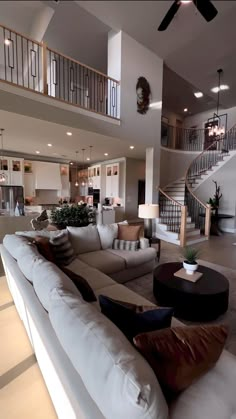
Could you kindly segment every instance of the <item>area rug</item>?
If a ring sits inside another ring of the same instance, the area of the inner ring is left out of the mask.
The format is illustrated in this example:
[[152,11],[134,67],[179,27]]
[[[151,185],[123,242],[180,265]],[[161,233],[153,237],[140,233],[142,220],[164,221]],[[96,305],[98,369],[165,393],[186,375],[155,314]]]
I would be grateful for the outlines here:
[[[199,264],[213,269],[221,273],[228,279],[230,287],[229,292],[229,307],[227,312],[216,320],[210,323],[212,324],[223,323],[229,325],[229,334],[226,345],[226,349],[230,352],[236,355],[236,270],[229,269],[223,266],[217,265],[203,260],[199,260]],[[128,288],[152,302],[157,303],[153,294],[153,279],[152,272],[143,276],[128,282],[124,285]],[[196,322],[193,323],[180,319],[183,323],[188,324],[200,324]],[[211,309],[209,306],[209,310]]]

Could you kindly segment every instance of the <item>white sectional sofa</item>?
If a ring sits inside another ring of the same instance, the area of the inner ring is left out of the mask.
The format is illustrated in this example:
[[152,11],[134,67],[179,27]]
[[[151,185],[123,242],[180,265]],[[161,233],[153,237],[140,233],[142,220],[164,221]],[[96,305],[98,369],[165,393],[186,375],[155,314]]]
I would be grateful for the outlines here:
[[[14,235],[6,235],[1,246],[1,253],[7,280],[19,314],[24,324],[35,353],[58,416],[63,419],[105,419],[122,419],[126,417],[132,419],[236,419],[236,409],[235,387],[236,381],[236,358],[225,350],[215,367],[193,384],[178,397],[175,402],[168,407],[152,368],[128,341],[115,325],[108,320],[100,311],[98,302],[86,303],[73,283],[57,266],[43,258],[25,237]],[[93,289],[97,296],[101,294],[125,301],[146,305],[151,303],[115,281],[79,256],[67,267],[85,278]],[[73,245],[76,250],[81,246],[83,231],[76,235],[73,230]],[[178,321],[173,318],[173,324],[178,325]]]

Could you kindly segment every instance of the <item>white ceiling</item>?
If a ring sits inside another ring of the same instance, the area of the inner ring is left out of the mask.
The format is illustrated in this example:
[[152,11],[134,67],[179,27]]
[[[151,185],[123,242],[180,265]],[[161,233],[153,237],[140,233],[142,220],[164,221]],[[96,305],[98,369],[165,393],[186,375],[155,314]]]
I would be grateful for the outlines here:
[[215,94],[211,93],[210,89],[218,84],[217,69],[222,68],[224,72],[224,84],[229,84],[232,89],[221,93],[221,102],[223,106],[230,107],[236,105],[236,83],[235,79],[236,63],[234,40],[236,36],[236,27],[235,23],[236,13],[236,1],[212,1],[219,13],[214,20],[208,23],[199,13],[193,3],[182,5],[168,29],[163,32],[158,32],[157,28],[173,1],[77,1],[78,4],[93,14],[106,24],[116,30],[123,30],[135,39],[153,51],[162,58],[169,67],[199,90],[215,99]]
[[[90,155],[89,146],[93,146],[92,153],[92,162],[108,160],[115,158],[125,157],[145,159],[145,147],[137,145],[131,150],[128,144],[117,139],[101,135],[96,133],[73,128],[29,117],[1,110],[0,111],[0,128],[5,128],[4,139],[4,149],[21,153],[23,156],[27,154],[32,154],[33,156],[44,157],[55,159],[63,159],[63,161],[76,160],[76,151],[79,151],[78,160],[81,164],[83,161],[83,156],[82,149],[85,148],[85,163],[90,164],[86,159]],[[72,136],[67,136],[66,131],[72,132]],[[40,151],[40,156],[35,153],[36,151]],[[52,147],[48,147],[47,144],[52,144]],[[108,153],[108,156],[104,156],[104,153]]]

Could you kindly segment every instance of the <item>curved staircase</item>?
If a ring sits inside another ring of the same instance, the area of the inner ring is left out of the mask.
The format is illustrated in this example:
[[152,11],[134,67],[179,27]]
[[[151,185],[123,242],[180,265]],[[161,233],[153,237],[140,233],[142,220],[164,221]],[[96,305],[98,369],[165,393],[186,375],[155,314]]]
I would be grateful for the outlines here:
[[159,217],[156,222],[155,229],[155,235],[161,239],[180,246],[190,245],[207,240],[208,240],[210,231],[211,211],[211,206],[203,202],[197,197],[195,193],[198,187],[211,175],[218,170],[231,158],[236,154],[236,126],[235,126],[225,134],[223,138],[218,138],[205,150],[198,155],[191,163],[184,177],[179,179],[168,185],[164,189],[159,188]]

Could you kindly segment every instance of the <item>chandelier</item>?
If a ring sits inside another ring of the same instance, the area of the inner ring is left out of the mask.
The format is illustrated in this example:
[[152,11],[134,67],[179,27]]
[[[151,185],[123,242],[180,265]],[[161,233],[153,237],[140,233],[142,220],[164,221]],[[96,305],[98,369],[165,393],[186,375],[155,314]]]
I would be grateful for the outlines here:
[[78,151],[76,151],[76,176],[75,187],[78,187],[79,186],[78,177]]
[[222,68],[217,70],[218,74],[218,80],[217,99],[217,106],[216,113],[213,114],[212,122],[210,128],[209,126],[209,131],[208,135],[211,136],[218,137],[222,137],[225,133],[225,126],[221,125],[221,119],[219,115],[218,116],[219,110],[220,99],[221,81],[221,76],[223,72]]
[[[93,187],[93,179],[90,175],[89,173],[88,180],[88,185],[89,187]],[[90,161],[91,163],[91,159],[92,157],[91,158],[92,152],[92,150],[93,146],[89,146],[90,150],[89,162]]]
[[82,151],[83,153],[83,164],[82,175],[81,186],[84,187],[86,186],[86,178],[84,174],[85,170],[85,163],[84,158],[85,150],[83,147]]
[[4,158],[3,153],[3,135],[4,129],[2,128],[0,129],[1,143],[1,153],[0,162],[1,160],[0,169],[0,182],[1,184],[6,182],[7,180],[7,176],[3,169],[3,156]]

